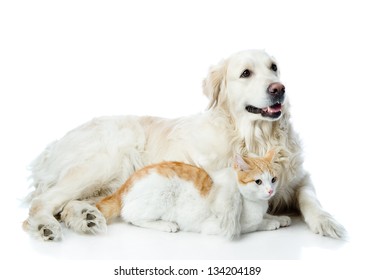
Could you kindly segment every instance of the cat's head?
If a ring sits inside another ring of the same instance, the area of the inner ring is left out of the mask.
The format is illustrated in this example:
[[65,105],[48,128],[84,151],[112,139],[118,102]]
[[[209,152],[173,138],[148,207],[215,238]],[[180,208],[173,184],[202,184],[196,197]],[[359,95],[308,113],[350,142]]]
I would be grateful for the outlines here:
[[233,166],[237,174],[238,186],[241,193],[245,198],[254,200],[255,199],[267,200],[271,198],[275,193],[278,182],[277,176],[273,161],[275,153],[275,150],[269,150],[264,157],[246,157],[244,158],[237,154],[235,157]]

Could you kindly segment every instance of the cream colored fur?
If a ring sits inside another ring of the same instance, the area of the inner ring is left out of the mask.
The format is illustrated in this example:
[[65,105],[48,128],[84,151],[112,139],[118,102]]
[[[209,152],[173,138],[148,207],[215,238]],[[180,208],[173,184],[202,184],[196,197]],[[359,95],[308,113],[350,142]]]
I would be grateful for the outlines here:
[[[271,83],[279,82],[279,72],[269,68],[274,59],[263,51],[251,50],[237,53],[211,68],[203,84],[203,90],[209,101],[209,109],[203,113],[177,119],[165,119],[153,117],[122,116],[97,118],[69,132],[61,139],[49,145],[31,165],[33,185],[36,189],[31,195],[31,204],[29,217],[24,223],[24,228],[33,235],[44,240],[57,240],[61,238],[61,228],[59,222],[54,216],[60,213],[61,219],[69,227],[78,232],[96,233],[105,230],[105,219],[93,205],[102,196],[114,191],[136,170],[146,165],[163,161],[180,161],[200,166],[209,171],[213,171],[229,166],[234,154],[238,153],[244,155],[251,153],[262,155],[268,150],[275,147],[278,151],[276,161],[281,172],[278,192],[271,201],[271,211],[276,212],[289,209],[300,210],[306,222],[313,232],[337,238],[342,237],[346,230],[321,208],[308,173],[303,168],[303,161],[300,142],[290,123],[289,105],[287,99],[283,105],[281,118],[271,119],[246,111],[244,106],[249,105],[264,108],[272,105],[267,89]],[[239,77],[245,69],[250,69],[253,74],[245,79]]]

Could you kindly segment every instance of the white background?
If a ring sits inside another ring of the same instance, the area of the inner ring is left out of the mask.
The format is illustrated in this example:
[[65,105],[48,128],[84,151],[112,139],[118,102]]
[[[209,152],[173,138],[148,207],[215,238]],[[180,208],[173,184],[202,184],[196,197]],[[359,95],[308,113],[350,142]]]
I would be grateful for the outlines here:
[[[183,1],[2,1],[0,5],[0,109],[1,119],[0,172],[2,184],[1,223],[1,263],[15,275],[62,278],[73,273],[68,268],[77,269],[74,273],[89,277],[110,277],[114,264],[126,265],[126,260],[136,260],[145,266],[154,263],[141,260],[302,260],[285,262],[260,262],[272,275],[289,274],[289,278],[303,273],[305,278],[332,275],[357,275],[371,271],[368,253],[374,251],[372,205],[374,190],[374,116],[375,96],[374,75],[375,63],[373,34],[375,23],[371,1]],[[168,234],[140,229],[118,223],[110,227],[106,236],[83,236],[64,230],[64,240],[59,243],[41,243],[31,239],[20,228],[28,210],[19,206],[19,199],[28,194],[27,165],[50,142],[63,136],[67,131],[96,116],[130,114],[175,117],[197,113],[205,109],[207,102],[201,93],[201,83],[209,68],[232,53],[249,48],[263,48],[276,57],[292,106],[293,122],[303,141],[306,161],[304,166],[311,172],[321,204],[346,227],[349,233],[349,240],[345,242],[317,236],[311,233],[299,219],[294,218],[292,227],[277,231],[250,234],[235,242],[226,242],[219,238],[187,233]],[[84,259],[92,261],[73,263],[65,260]],[[92,260],[113,260],[104,264]],[[248,264],[253,262],[232,262],[231,264]],[[194,261],[201,266],[206,261]],[[107,267],[105,274],[99,267]]]

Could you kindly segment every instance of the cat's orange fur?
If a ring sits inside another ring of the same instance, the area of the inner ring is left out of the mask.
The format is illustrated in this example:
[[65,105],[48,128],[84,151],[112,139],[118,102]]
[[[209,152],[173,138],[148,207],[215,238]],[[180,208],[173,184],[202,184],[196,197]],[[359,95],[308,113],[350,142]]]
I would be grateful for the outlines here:
[[250,170],[243,171],[239,170],[235,163],[235,167],[237,170],[238,178],[239,182],[245,185],[246,184],[255,181],[256,174],[257,175],[261,174],[267,171],[273,176],[276,176],[276,174],[274,166],[272,163],[273,158],[275,154],[275,150],[270,150],[265,156],[264,158],[256,158],[258,157],[251,158],[247,157],[242,159],[248,164]]
[[271,150],[264,157],[244,158],[239,155],[235,156],[233,166],[215,171],[209,174],[201,168],[181,162],[164,162],[147,166],[134,173],[117,191],[97,204],[98,209],[102,212],[107,221],[119,216],[125,221],[136,226],[169,232],[190,231],[212,234],[220,234],[232,239],[244,233],[262,230],[274,230],[282,226],[289,226],[291,221],[289,217],[267,217],[268,201],[275,193],[277,186],[276,170],[273,161],[275,150]]
[[130,188],[139,180],[148,175],[151,170],[154,171],[167,178],[171,178],[176,176],[187,181],[191,181],[202,196],[206,196],[210,191],[212,187],[213,181],[206,171],[196,166],[179,162],[163,162],[147,166],[134,173],[114,194],[105,198],[97,204],[97,208],[101,211],[107,220],[120,215],[122,206],[121,203],[123,194],[129,191]]
[[[206,196],[211,190],[213,183],[212,179],[206,171],[196,166],[179,162],[162,162],[156,164],[150,165],[143,168],[134,173],[116,192],[100,201],[96,206],[103,214],[107,220],[119,216],[122,208],[122,198],[124,193],[128,192],[131,187],[139,180],[148,175],[150,171],[155,171],[159,174],[167,178],[171,178],[176,176],[187,181],[191,181],[202,196]],[[243,158],[249,167],[249,170],[243,171],[235,164],[235,168],[237,171],[239,182],[245,185],[250,182],[254,181],[255,176],[267,171],[271,174],[275,173],[272,162],[275,152],[274,150],[267,152],[264,158]]]

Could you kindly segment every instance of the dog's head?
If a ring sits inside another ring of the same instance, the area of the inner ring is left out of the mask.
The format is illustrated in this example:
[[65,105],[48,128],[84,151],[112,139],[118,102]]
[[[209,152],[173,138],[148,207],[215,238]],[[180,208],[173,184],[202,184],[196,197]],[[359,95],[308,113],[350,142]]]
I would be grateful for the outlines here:
[[285,88],[279,79],[279,71],[278,66],[275,60],[265,52],[260,50],[250,50],[237,53],[215,66],[211,68],[208,76],[203,83],[204,93],[210,100],[209,108],[220,106],[227,110],[233,115],[237,117],[245,117],[251,120],[278,120],[282,114],[285,97]]

